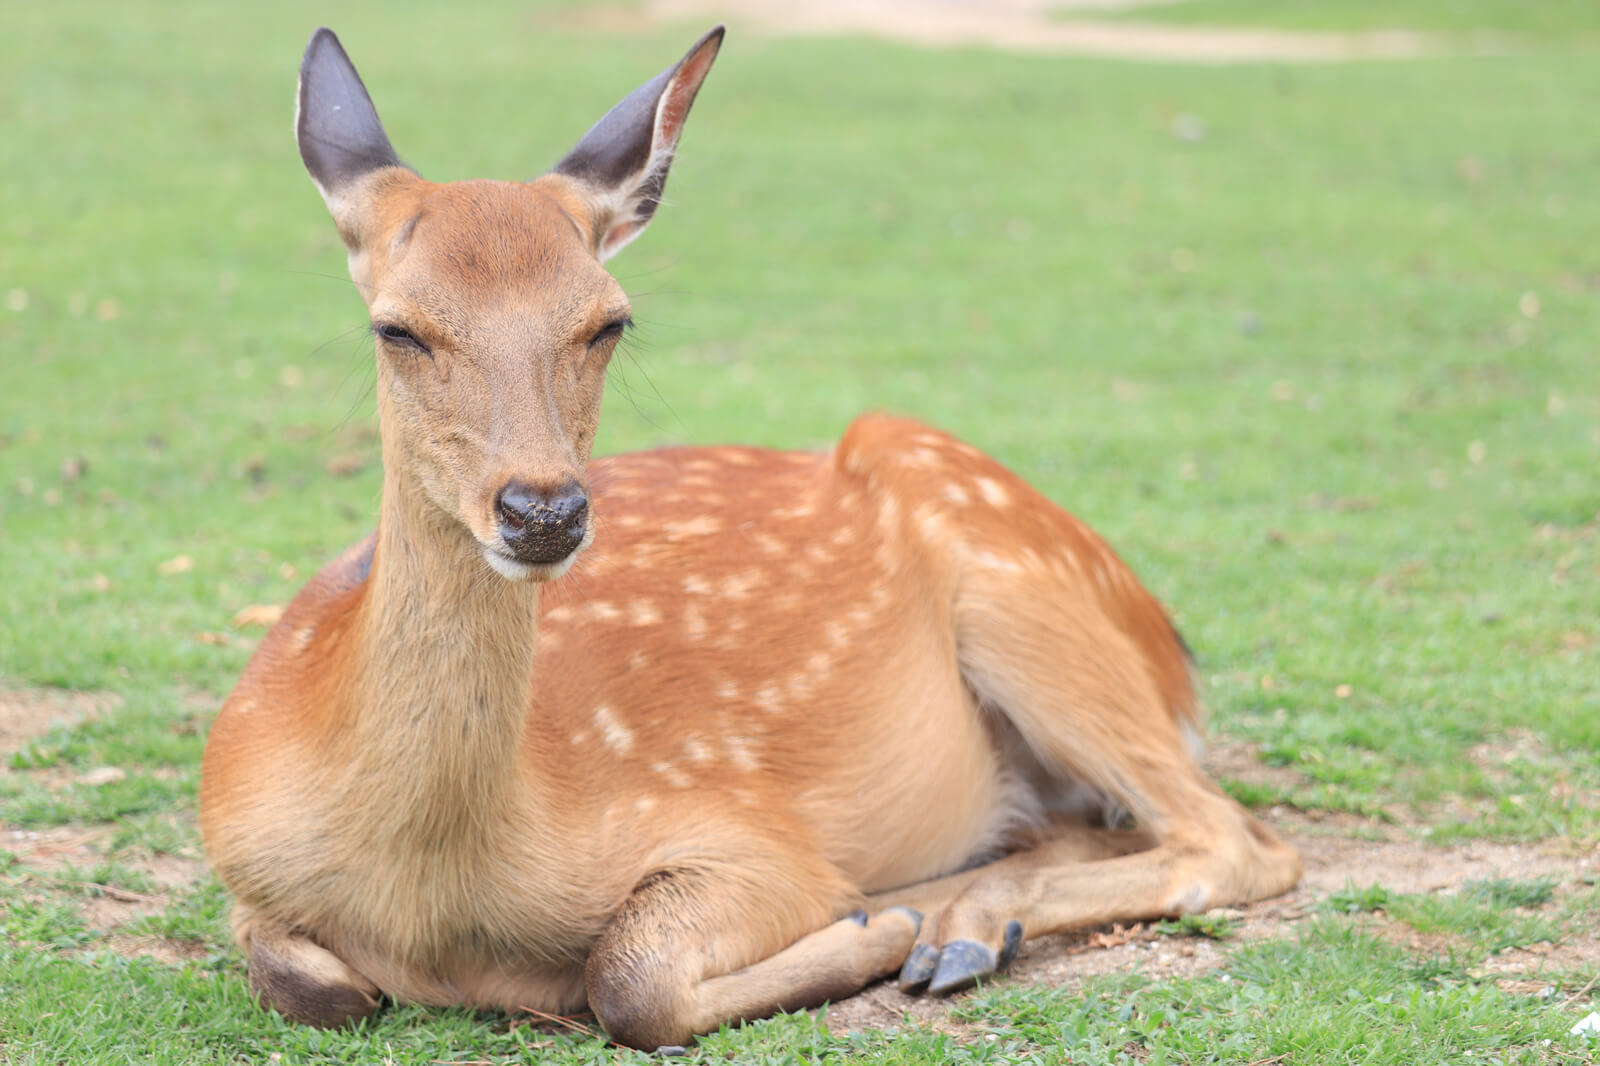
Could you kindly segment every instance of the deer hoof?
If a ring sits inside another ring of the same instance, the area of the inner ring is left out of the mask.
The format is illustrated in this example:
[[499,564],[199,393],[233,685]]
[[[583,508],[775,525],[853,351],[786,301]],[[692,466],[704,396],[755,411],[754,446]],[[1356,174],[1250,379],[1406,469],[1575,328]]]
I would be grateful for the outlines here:
[[1023,928],[1020,922],[1014,919],[1007,922],[1004,931],[1004,938],[997,965],[997,971],[1007,970],[1017,956],[1023,939]]
[[980,978],[993,974],[999,967],[999,955],[995,950],[984,944],[971,940],[955,940],[946,944],[940,954],[938,966],[928,986],[928,991],[934,994],[945,994],[970,987]]
[[898,979],[898,985],[901,991],[910,994],[915,994],[925,990],[932,979],[938,967],[941,953],[937,947],[924,943],[919,943],[913,947],[903,966]]

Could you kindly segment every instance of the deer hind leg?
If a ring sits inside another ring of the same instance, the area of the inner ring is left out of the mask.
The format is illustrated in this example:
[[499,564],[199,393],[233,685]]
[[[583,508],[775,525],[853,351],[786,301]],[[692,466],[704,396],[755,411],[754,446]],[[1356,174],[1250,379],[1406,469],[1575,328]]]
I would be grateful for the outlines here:
[[687,1044],[694,1035],[714,1030],[723,1023],[758,1019],[780,1011],[805,1009],[855,993],[871,981],[897,972],[917,935],[922,915],[905,907],[892,907],[868,918],[865,910],[834,918],[848,909],[849,889],[840,882],[809,899],[773,897],[778,885],[795,888],[794,870],[767,870],[759,877],[751,870],[704,865],[659,871],[642,881],[605,929],[589,957],[586,974],[590,1006],[613,1041],[644,1050]]
[[260,1001],[289,1020],[321,1028],[333,1028],[369,1017],[381,1004],[380,989],[331,952],[284,925],[261,918],[241,903],[234,908],[234,926],[237,939],[247,955],[250,986]]
[[1158,680],[1183,667],[1181,644],[1155,606],[1124,571],[1116,577],[1160,625],[1113,625],[1080,587],[1012,570],[966,574],[957,602],[957,640],[963,673],[988,708],[1003,717],[1021,740],[1019,756],[1046,793],[1085,785],[1134,816],[1148,849],[1085,862],[1081,834],[1060,835],[947,883],[932,882],[921,900],[913,890],[905,901],[924,905],[928,918],[901,974],[902,988],[954,991],[1006,965],[1024,936],[1032,937],[1119,920],[1141,919],[1260,899],[1288,891],[1300,877],[1297,854],[1210,781],[1195,763],[1185,732],[1192,729],[1186,706],[1177,706]]

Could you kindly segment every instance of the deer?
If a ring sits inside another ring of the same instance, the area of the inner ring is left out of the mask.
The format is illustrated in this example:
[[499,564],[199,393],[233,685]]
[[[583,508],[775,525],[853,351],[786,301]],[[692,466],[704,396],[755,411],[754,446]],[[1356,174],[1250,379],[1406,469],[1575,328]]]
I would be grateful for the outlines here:
[[724,40],[720,25],[603,116],[553,169],[531,181],[428,182],[397,157],[357,70],[332,31],[317,29],[301,63],[295,130],[301,157],[337,228],[374,337],[383,482],[375,531],[312,578],[262,640],[210,729],[201,773],[201,828],[209,861],[234,900],[231,923],[257,1000],[295,1022],[334,1028],[369,1016],[386,1001],[594,1016],[612,1041],[641,1049],[678,1048],[720,1026],[840,1000],[885,977],[912,994],[946,995],[1005,971],[1025,938],[1272,897],[1299,880],[1297,853],[1207,776],[1197,760],[1201,715],[1190,653],[1167,611],[1098,535],[993,458],[941,431],[893,414],[862,415],[827,452],[684,446],[592,459],[606,366],[632,321],[629,298],[603,264],[641,233],[656,212],[687,115]]

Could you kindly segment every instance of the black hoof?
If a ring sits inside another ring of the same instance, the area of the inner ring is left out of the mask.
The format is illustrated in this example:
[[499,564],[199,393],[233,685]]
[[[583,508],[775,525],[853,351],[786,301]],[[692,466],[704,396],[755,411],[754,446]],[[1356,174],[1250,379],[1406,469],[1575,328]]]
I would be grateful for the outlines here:
[[864,928],[868,925],[868,912],[864,909],[857,908],[846,917],[851,921]]
[[992,948],[975,941],[967,940],[955,940],[945,945],[940,955],[939,963],[927,990],[934,994],[943,994],[961,990],[971,986],[980,978],[993,974],[997,969],[999,958]]
[[1023,940],[1023,929],[1021,923],[1016,920],[1010,920],[1005,927],[1003,944],[996,967],[998,971],[1005,971],[1016,958]]
[[931,945],[918,943],[913,947],[904,964],[898,979],[898,985],[901,991],[911,994],[919,993],[926,988],[937,970],[941,954],[939,950]]

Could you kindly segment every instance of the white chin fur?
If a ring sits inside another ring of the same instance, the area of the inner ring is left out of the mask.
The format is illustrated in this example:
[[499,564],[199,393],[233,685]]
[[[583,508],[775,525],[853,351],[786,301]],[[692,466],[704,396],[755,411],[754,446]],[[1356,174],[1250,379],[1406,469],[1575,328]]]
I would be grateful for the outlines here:
[[561,561],[551,564],[529,564],[518,561],[492,548],[484,547],[482,553],[487,563],[500,575],[510,581],[540,580],[545,581],[553,580],[564,575],[576,560],[580,551],[575,551]]

